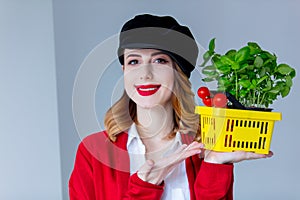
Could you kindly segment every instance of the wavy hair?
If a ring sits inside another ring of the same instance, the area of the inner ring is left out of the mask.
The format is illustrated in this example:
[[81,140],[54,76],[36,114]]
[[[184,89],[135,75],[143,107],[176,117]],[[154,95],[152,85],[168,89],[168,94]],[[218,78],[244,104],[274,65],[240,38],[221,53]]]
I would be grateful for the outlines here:
[[[195,107],[194,94],[191,89],[191,84],[188,78],[174,61],[174,69],[175,76],[173,92],[171,97],[171,101],[173,108],[173,116],[174,124],[173,131],[170,133],[168,138],[173,138],[177,131],[186,134],[191,134],[195,136],[197,141],[199,141],[200,131],[199,120],[199,116],[194,113]],[[104,123],[106,130],[111,141],[116,141],[118,134],[122,132],[127,131],[133,123],[137,123],[136,103],[131,100],[125,90],[121,97],[106,113]]]

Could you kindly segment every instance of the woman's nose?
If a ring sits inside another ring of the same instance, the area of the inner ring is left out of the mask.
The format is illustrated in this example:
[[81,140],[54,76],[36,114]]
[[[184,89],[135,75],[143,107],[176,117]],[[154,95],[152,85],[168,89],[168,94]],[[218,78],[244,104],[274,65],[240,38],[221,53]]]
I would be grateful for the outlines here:
[[153,78],[152,69],[152,68],[151,64],[145,64],[144,66],[143,64],[140,75],[140,80],[148,80]]

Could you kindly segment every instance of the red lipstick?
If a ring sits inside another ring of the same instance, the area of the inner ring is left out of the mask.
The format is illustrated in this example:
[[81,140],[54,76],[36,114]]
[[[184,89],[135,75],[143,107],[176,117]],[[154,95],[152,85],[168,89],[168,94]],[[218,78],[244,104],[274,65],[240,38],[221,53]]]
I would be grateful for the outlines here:
[[140,85],[136,86],[137,92],[142,96],[149,96],[155,94],[159,89],[161,85],[150,84],[148,85]]

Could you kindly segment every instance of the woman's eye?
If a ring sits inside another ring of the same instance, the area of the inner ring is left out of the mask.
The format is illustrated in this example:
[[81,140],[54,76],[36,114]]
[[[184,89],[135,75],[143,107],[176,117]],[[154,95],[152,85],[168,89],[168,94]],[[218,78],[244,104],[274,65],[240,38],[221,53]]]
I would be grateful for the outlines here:
[[138,60],[130,60],[128,63],[128,65],[133,65],[138,64]]
[[164,64],[168,62],[167,60],[162,58],[159,58],[154,61],[156,63]]

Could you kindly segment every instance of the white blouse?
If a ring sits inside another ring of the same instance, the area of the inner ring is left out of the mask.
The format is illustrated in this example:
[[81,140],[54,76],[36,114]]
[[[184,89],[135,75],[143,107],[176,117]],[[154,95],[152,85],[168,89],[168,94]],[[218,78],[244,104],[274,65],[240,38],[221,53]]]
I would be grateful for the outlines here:
[[[161,199],[164,200],[190,200],[190,194],[188,180],[186,172],[185,161],[182,161],[174,170],[170,172],[164,180],[165,184],[163,195]],[[138,171],[138,170],[146,161],[145,155],[146,151],[145,150],[145,146],[141,140],[137,131],[135,124],[133,123],[128,132],[127,150],[128,150],[130,161],[130,173],[131,175]],[[165,154],[169,154],[173,152],[182,144],[180,132],[177,132],[175,138],[174,142],[171,148]]]

